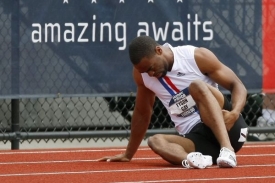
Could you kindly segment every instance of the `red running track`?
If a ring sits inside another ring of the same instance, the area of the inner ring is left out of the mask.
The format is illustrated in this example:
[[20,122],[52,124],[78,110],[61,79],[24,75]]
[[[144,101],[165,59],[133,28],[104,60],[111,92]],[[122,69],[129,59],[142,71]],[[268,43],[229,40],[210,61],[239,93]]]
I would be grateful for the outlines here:
[[48,150],[29,150],[7,151],[0,151],[0,183],[39,183],[45,183],[49,182],[54,183],[108,183],[113,182],[134,183],[141,182],[146,183],[161,182],[165,183],[180,182],[190,182],[227,183],[232,182],[236,183],[243,182],[247,183],[262,182],[268,183],[275,182],[275,143],[270,142],[266,143],[246,143],[243,149],[237,153],[238,167],[223,169],[215,166],[205,169],[186,169],[180,166],[175,166],[171,165],[160,158],[147,147],[141,147],[131,162],[97,162],[96,160],[104,156],[115,155],[124,152],[124,148],[110,148],[98,149],[93,148],[87,149],[70,149]]

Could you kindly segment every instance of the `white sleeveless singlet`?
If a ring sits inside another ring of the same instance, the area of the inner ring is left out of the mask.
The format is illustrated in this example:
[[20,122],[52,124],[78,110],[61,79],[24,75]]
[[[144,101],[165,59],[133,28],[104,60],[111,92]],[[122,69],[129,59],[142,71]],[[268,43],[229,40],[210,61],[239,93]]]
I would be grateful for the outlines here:
[[217,88],[218,88],[218,84],[213,81],[208,77],[201,73],[195,61],[194,56],[194,51],[196,47],[188,45],[184,46],[173,47],[167,43],[162,46],[169,47],[172,51],[174,55],[174,61],[173,65],[172,70],[167,72],[166,76],[159,78],[151,77],[146,73],[141,73],[145,86],[154,92],[161,101],[168,111],[172,121],[174,122],[177,132],[182,135],[187,133],[197,124],[201,122],[201,117],[200,119],[199,113],[191,96],[188,91],[188,88],[191,82],[197,79],[201,80]]

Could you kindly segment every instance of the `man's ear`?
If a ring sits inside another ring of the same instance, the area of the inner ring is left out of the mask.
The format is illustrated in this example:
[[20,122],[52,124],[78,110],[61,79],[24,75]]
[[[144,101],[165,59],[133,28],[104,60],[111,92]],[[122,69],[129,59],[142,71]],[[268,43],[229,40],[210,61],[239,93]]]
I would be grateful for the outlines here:
[[161,55],[163,51],[161,47],[162,46],[156,46],[155,49],[156,54]]

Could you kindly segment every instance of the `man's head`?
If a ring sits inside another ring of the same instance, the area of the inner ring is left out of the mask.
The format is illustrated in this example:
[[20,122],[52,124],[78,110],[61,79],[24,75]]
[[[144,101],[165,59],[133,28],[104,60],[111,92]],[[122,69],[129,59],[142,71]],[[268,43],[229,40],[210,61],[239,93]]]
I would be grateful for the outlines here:
[[173,54],[169,47],[164,47],[157,43],[155,40],[148,36],[141,36],[136,38],[130,43],[129,48],[129,54],[131,61],[133,64],[136,70],[141,73],[148,73],[149,76],[158,78],[161,77],[165,76],[168,70],[171,69],[173,62]]
[[132,41],[129,46],[129,53],[130,59],[133,64],[134,65],[138,64],[141,60],[142,58],[147,57],[149,58],[153,56],[155,53],[156,46],[159,46],[159,44],[152,38],[148,36],[141,36],[132,40]]

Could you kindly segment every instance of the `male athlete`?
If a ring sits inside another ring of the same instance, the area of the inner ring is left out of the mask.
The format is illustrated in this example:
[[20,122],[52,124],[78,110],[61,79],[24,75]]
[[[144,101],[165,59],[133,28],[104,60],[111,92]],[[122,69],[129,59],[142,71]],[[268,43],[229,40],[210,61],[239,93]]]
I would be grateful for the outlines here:
[[[187,168],[205,168],[217,163],[218,167],[235,167],[237,162],[235,153],[240,150],[246,140],[247,130],[247,125],[242,117],[241,112],[245,104],[247,92],[243,84],[233,71],[219,61],[217,57],[208,49],[187,45],[183,46],[173,47],[169,44],[160,45],[155,40],[148,36],[141,36],[134,39],[129,46],[129,53],[131,61],[134,67],[133,72],[133,76],[137,86],[137,90],[136,101],[131,123],[131,135],[125,152],[119,155],[103,157],[98,161],[130,161],[136,152],[145,134],[150,122],[155,96],[159,98],[168,111],[179,135],[170,135],[158,134],[153,136],[148,139],[148,145],[153,151],[171,164],[182,165]],[[218,84],[231,92],[232,105],[218,89]]]

